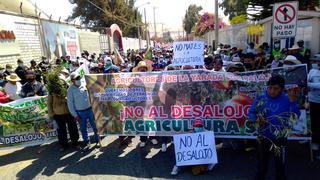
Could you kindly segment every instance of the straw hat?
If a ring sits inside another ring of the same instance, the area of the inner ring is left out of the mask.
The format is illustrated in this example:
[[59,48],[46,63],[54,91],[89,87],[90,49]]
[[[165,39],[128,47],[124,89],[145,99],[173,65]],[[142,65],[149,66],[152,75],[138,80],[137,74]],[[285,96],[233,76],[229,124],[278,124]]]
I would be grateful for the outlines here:
[[9,81],[16,82],[22,80],[17,76],[18,75],[13,73],[11,74],[9,75],[11,76],[7,76],[6,79]]
[[134,69],[133,67],[133,72],[140,72],[138,70],[140,69],[138,68],[145,67],[149,70],[147,71],[152,71],[152,69],[153,69],[151,64],[149,64],[145,61],[140,61],[136,67]]

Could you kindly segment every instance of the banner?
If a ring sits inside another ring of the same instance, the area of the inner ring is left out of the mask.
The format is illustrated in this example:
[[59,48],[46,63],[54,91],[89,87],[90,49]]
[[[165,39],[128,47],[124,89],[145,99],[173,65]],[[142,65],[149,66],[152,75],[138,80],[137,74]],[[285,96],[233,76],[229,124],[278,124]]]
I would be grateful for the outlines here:
[[80,56],[80,50],[78,36],[76,27],[75,27],[68,25],[58,24],[42,20],[42,25],[44,33],[45,40],[45,44],[47,51],[47,57],[51,58],[52,59],[60,58],[62,56],[69,55],[72,59],[76,59],[77,56]]
[[184,41],[180,42],[174,42],[173,45],[173,53],[174,53],[173,57],[173,61],[172,61],[174,66],[178,66],[191,65],[193,66],[198,65],[204,65],[204,42],[200,41]]
[[[256,95],[260,94],[265,92],[267,88],[266,83],[273,74],[281,74],[286,80],[286,87],[295,86],[300,86],[300,92],[297,96],[302,111],[307,90],[307,70],[305,65],[298,65],[293,67],[280,68],[271,70],[255,71],[236,74],[224,72],[215,72],[203,70],[171,71],[140,73],[120,73],[105,75],[101,74],[87,75],[85,76],[96,121],[97,127],[100,133],[120,135],[137,135],[146,136],[150,135],[165,136],[170,136],[189,132],[192,128],[192,121],[196,118],[201,118],[205,123],[205,129],[215,131],[216,137],[249,138],[254,138],[255,134],[255,128],[253,124],[248,122],[248,111]],[[294,134],[291,134],[292,137],[307,137],[310,129],[304,122],[307,122],[303,116],[300,120],[293,122]]]
[[7,104],[0,104],[0,148],[11,147],[26,146],[30,145],[41,144],[52,140],[56,140],[57,135],[56,131],[53,127],[53,124],[48,121],[47,110],[47,96],[41,97],[33,97],[17,100]]
[[207,132],[195,133],[176,135],[173,136],[174,142],[175,153],[176,161],[176,165],[179,166],[193,165],[210,164],[214,164],[218,163],[216,150],[214,134],[211,130]]

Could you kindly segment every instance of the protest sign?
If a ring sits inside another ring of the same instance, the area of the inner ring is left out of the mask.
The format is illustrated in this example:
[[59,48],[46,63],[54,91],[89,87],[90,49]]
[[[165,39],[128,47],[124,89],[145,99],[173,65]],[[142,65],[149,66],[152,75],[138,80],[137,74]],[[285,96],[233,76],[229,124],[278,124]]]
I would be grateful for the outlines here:
[[[85,62],[74,72],[80,75],[81,79],[81,85],[86,86],[86,82],[84,76],[86,75],[84,74],[89,74],[90,72],[88,66],[89,64],[86,62]],[[68,84],[72,84],[70,77],[69,76],[66,80],[66,81]]]
[[[272,74],[281,74],[286,80],[286,84],[290,86],[294,85],[299,87],[301,90],[297,97],[301,110],[305,101],[305,94],[307,87],[307,72],[305,64],[291,67],[280,68],[269,70],[254,71],[235,74],[224,72],[215,72],[203,70],[177,71],[171,71],[140,73],[120,73],[104,75],[100,74],[90,75],[85,76],[98,130],[101,134],[128,135],[149,136],[147,135],[167,136],[171,136],[175,134],[181,134],[189,132],[192,127],[192,121],[196,118],[201,118],[204,122],[206,130],[214,130],[216,137],[235,138],[254,138],[256,134],[254,125],[248,118],[248,111],[252,103],[255,96],[260,94],[265,93],[268,81]],[[298,128],[295,123],[303,124],[304,121],[292,121],[290,125],[295,127],[295,131],[290,136],[296,138],[309,138],[310,127]]]
[[181,42],[174,42],[173,45],[173,52],[174,52],[172,64],[175,66],[179,66],[190,65],[194,66],[197,65],[204,65],[204,55],[203,57],[204,51],[204,42],[200,41],[183,41]]
[[52,123],[48,121],[47,110],[47,96],[41,97],[31,97],[22,99],[6,104],[0,104],[0,148],[12,147],[33,145],[37,144],[41,144],[52,140],[56,140],[57,135],[56,131],[53,127]]
[[217,155],[216,151],[214,134],[211,130],[207,132],[193,133],[187,134],[173,135],[175,152],[176,161],[176,165],[179,166],[193,165],[208,164],[214,164],[218,163],[217,159]]

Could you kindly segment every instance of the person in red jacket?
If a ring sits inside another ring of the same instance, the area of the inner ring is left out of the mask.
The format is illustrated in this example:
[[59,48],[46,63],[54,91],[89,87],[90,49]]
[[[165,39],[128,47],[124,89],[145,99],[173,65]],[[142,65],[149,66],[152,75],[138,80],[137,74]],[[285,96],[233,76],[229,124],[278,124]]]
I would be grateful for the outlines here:
[[2,87],[0,87],[0,103],[8,103],[9,101],[9,97],[4,91]]

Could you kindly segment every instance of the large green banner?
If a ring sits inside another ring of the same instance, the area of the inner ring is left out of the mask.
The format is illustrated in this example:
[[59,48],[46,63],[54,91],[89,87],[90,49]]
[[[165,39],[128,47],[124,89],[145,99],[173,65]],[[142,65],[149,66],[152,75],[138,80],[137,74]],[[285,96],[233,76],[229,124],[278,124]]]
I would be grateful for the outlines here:
[[52,122],[48,121],[47,110],[47,97],[46,96],[42,97],[33,97],[21,99],[7,104],[0,104],[0,148],[14,147],[41,144],[52,140],[56,140],[57,133],[53,126]]
[[281,74],[286,80],[286,88],[299,86],[300,92],[297,96],[301,109],[302,114],[300,118],[291,123],[291,138],[307,139],[309,135],[309,125],[307,119],[307,114],[303,107],[307,90],[307,70],[305,65],[241,73],[236,74],[224,72],[217,72],[202,70],[170,71],[139,73],[130,73],[102,74],[86,75],[86,80],[88,89],[96,120],[98,131],[103,134],[126,135],[143,135],[170,136],[174,134],[186,133],[192,129],[192,121],[197,118],[202,118],[205,122],[205,129],[215,131],[216,137],[235,138],[254,138],[255,134],[255,129],[253,124],[248,121],[248,111],[252,103],[255,96],[262,93],[266,90],[266,85],[269,78],[274,74]]

